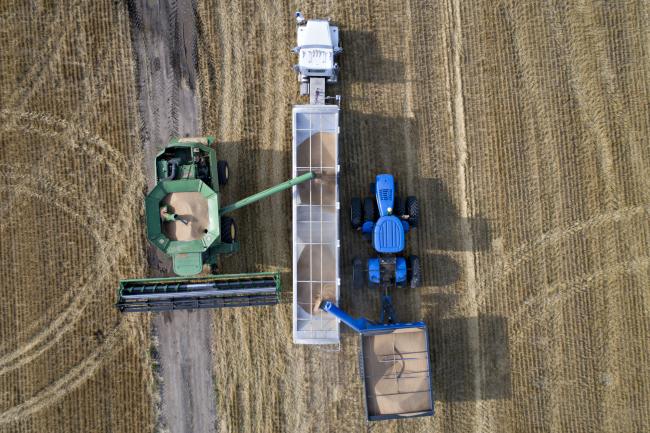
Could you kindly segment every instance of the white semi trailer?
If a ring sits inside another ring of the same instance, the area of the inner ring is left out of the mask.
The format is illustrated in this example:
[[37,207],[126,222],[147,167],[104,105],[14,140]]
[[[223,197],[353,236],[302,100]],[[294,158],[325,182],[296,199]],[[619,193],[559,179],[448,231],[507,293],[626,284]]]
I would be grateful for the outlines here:
[[339,96],[326,97],[325,84],[338,81],[338,67],[334,58],[341,52],[338,36],[338,28],[329,24],[329,20],[307,20],[297,11],[297,45],[294,49],[300,61],[295,66],[301,85],[301,96],[310,95],[309,104],[294,106],[292,111],[293,149],[293,174],[315,172],[317,177],[294,188],[292,201],[293,213],[293,341],[298,344],[336,344],[340,343],[339,320],[322,311],[313,311],[313,305],[319,299],[339,300],[340,288],[339,265],[339,213],[340,205],[338,184],[339,170]]

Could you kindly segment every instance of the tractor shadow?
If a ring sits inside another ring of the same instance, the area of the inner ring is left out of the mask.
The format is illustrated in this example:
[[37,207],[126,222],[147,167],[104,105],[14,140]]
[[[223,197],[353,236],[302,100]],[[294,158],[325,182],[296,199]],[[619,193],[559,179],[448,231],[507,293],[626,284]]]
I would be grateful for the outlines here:
[[506,399],[510,398],[512,394],[511,371],[507,325],[507,318],[500,316],[480,315],[476,317],[462,317],[446,319],[425,318],[429,332],[434,392],[437,401],[460,401]]

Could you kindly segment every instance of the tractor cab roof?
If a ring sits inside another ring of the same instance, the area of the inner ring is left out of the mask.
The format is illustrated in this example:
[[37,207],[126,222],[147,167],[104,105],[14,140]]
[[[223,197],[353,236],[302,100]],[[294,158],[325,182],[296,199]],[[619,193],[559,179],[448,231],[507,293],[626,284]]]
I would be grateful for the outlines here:
[[402,222],[398,217],[390,215],[391,216],[381,216],[377,222],[373,231],[373,247],[378,253],[393,254],[398,253],[404,250],[405,246],[405,231]]

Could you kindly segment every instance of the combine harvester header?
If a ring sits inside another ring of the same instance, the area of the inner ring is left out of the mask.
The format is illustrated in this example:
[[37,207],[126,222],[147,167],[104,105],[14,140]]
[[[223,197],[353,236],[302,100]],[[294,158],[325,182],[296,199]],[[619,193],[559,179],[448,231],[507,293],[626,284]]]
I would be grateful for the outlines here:
[[[339,118],[339,96],[327,97],[325,86],[338,81],[338,66],[335,62],[336,56],[342,51],[339,45],[338,29],[327,20],[306,20],[299,11],[296,15],[297,25],[297,45],[293,50],[298,56],[298,63],[293,68],[298,74],[301,96],[309,95],[310,104],[294,106],[292,112],[293,147],[292,152],[294,178],[313,171],[318,177],[293,188],[293,341],[298,344],[336,344],[340,342],[339,325],[337,320],[321,311],[313,312],[312,306],[317,298],[339,299],[340,282],[339,273],[339,197],[338,186],[339,164],[338,154]],[[336,104],[325,104],[332,101]]]

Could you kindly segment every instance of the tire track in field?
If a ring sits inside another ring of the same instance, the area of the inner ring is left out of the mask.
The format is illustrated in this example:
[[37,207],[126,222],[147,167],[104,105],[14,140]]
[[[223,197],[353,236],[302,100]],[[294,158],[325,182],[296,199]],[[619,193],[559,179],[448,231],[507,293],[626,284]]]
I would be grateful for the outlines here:
[[71,368],[69,372],[25,401],[0,413],[0,425],[6,424],[20,420],[50,406],[64,397],[88,380],[94,376],[96,370],[103,365],[105,361],[117,353],[113,348],[119,344],[125,332],[127,320],[122,320],[109,334],[102,343],[81,362]]
[[[127,184],[123,202],[118,211],[118,217],[112,226],[93,207],[91,201],[87,200],[81,202],[83,209],[77,210],[69,207],[60,200],[55,200],[51,203],[63,212],[78,220],[83,225],[94,219],[100,222],[99,227],[112,227],[105,233],[100,229],[90,229],[91,235],[94,239],[98,249],[94,269],[100,270],[87,276],[88,281],[80,281],[80,287],[69,291],[67,298],[76,295],[66,308],[62,311],[42,330],[28,341],[22,343],[19,349],[0,356],[0,374],[4,374],[29,362],[44,352],[58,341],[67,331],[71,329],[82,316],[85,307],[91,300],[103,281],[110,276],[119,259],[126,253],[124,248],[115,250],[115,245],[123,245],[127,235],[131,233],[137,220],[129,207],[137,201],[143,181],[137,170],[127,170],[136,174],[135,180]],[[22,187],[18,187],[21,194],[44,200],[51,200],[52,192],[56,194],[56,190],[46,191],[42,194],[36,191]],[[8,188],[14,188],[11,184]]]
[[557,228],[551,231],[544,233],[536,239],[519,246],[512,252],[502,257],[501,262],[485,272],[478,282],[478,286],[485,289],[480,292],[477,299],[480,304],[497,289],[497,286],[491,287],[486,287],[487,283],[505,279],[510,274],[515,271],[525,263],[531,260],[541,251],[549,246],[560,242],[567,238],[588,230],[598,230],[610,223],[615,222],[625,221],[641,215],[646,214],[650,217],[650,203],[644,205],[628,207],[602,213],[584,221],[578,221],[565,228]]
[[546,323],[546,326],[553,326],[553,318],[548,319],[547,314],[553,311],[557,311],[562,302],[579,292],[588,290],[597,282],[601,280],[607,280],[613,275],[642,273],[650,268],[650,256],[643,256],[609,265],[582,275],[568,281],[564,281],[545,287],[544,291],[525,301],[523,305],[511,315],[511,321],[510,325],[515,331],[510,336],[510,343],[513,347],[527,338],[526,331],[540,323]]
[[[106,165],[113,175],[119,178],[124,178],[124,167],[129,167],[129,162],[124,155],[99,136],[68,121],[47,113],[37,112],[21,112],[10,109],[1,109],[0,118],[3,122],[0,131],[7,132],[13,132],[18,131],[26,133],[35,133],[49,138],[54,137],[60,138],[64,146],[71,150],[81,150]],[[11,118],[24,123],[12,125]],[[87,147],[88,143],[97,149]],[[85,144],[77,144],[77,140]]]
[[[41,58],[48,56],[46,61],[34,63],[21,81],[16,87],[13,93],[9,96],[7,106],[18,106],[22,110],[32,96],[44,82],[48,74],[44,73],[50,69],[54,63],[54,60],[60,60],[60,52],[64,46],[63,41],[68,35],[73,26],[56,24],[62,21],[63,7],[59,4],[60,6],[54,14],[50,15],[48,11],[47,21],[52,24],[47,29],[43,29],[43,33],[50,33],[43,50],[41,50]],[[71,3],[72,10],[76,9],[82,2],[77,0]],[[39,79],[35,80],[38,74]],[[53,32],[53,30],[58,30],[58,32]]]
[[[33,117],[47,116],[55,123],[67,122],[66,130],[77,134],[66,137],[62,132],[58,136],[64,140],[79,135],[77,131],[81,131],[87,136],[91,134],[88,129],[97,114],[90,108],[105,96],[105,90],[109,88],[110,80],[107,79],[111,72],[108,63],[102,63],[98,71],[99,77],[97,81],[98,85],[89,86],[85,84],[87,95],[72,121],[61,119],[45,113],[27,112],[23,111],[25,105],[24,101],[16,107],[10,106],[9,112],[14,114],[8,116],[8,122],[3,125],[1,130],[6,132],[18,130],[27,133],[32,133],[36,132],[33,124],[17,125],[18,121],[27,122],[33,121]],[[37,175],[51,158],[61,150],[55,146],[46,146],[40,157],[28,171],[32,175]],[[2,209],[15,209],[16,194],[10,194],[3,203]],[[83,116],[87,114],[91,116],[86,125],[82,124]],[[40,134],[49,138],[52,130],[44,131]],[[80,66],[86,70],[93,69],[87,67],[83,61]],[[84,75],[84,84],[88,81],[86,73]],[[101,156],[100,161],[105,162],[106,158]],[[113,46],[109,46],[107,50],[112,50]],[[116,175],[123,175],[120,170]]]

